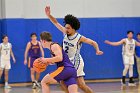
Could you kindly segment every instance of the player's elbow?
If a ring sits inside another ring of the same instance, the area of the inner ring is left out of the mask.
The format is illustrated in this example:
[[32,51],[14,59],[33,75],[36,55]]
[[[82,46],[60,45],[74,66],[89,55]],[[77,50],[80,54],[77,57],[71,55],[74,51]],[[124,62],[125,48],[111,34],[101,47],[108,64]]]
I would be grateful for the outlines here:
[[92,40],[91,45],[96,46],[98,45],[97,42],[93,41]]

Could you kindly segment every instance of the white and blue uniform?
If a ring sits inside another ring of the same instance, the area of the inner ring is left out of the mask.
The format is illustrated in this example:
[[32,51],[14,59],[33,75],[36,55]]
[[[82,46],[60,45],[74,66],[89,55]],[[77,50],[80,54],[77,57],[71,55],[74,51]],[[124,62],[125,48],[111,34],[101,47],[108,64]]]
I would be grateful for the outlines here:
[[70,61],[74,64],[74,66],[77,70],[77,76],[79,77],[80,76],[84,76],[85,75],[84,70],[84,64],[83,59],[80,54],[80,51],[82,44],[79,44],[79,41],[82,36],[78,33],[75,33],[73,36],[69,36],[65,35],[63,41],[63,48],[69,57]]
[[0,68],[3,69],[11,69],[10,58],[10,52],[12,47],[11,43],[6,43],[8,44],[1,43],[0,46]]
[[124,64],[129,65],[134,65],[134,55],[135,51],[136,41],[134,39],[130,40],[129,41],[127,37],[125,40],[126,41],[124,45],[123,44],[122,52]]

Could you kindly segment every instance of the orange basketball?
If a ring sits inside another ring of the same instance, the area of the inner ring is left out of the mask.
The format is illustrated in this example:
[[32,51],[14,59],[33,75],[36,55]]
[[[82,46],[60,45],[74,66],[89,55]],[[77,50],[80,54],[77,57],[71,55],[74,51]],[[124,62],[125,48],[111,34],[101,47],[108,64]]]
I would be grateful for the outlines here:
[[46,70],[46,69],[48,65],[44,63],[43,64],[40,60],[39,62],[39,58],[35,60],[33,64],[33,68],[36,72],[40,73]]

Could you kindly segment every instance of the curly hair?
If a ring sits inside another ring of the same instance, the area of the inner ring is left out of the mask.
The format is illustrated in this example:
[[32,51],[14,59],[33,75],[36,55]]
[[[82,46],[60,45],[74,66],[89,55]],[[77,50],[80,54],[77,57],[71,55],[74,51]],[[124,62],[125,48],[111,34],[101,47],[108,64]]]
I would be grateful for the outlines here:
[[65,25],[68,24],[74,29],[77,30],[80,28],[80,21],[78,20],[79,19],[70,14],[69,14],[65,16],[64,21]]

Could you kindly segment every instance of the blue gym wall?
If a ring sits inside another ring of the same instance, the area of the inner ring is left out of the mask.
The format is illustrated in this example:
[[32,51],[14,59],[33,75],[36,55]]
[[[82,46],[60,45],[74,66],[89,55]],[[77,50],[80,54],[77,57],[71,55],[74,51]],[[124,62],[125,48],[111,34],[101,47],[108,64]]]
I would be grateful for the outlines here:
[[[81,34],[98,42],[99,45],[101,50],[104,51],[104,55],[100,56],[96,56],[94,48],[92,46],[85,44],[84,43],[81,50],[81,54],[84,60],[85,64],[85,69],[84,69],[86,74],[85,79],[104,79],[121,78],[122,75],[123,65],[121,53],[121,46],[115,47],[114,47],[104,44],[104,40],[118,41],[119,40],[127,36],[126,35],[127,30],[132,30],[136,33],[140,31],[139,24],[140,26],[140,18],[138,17],[119,18],[115,17],[117,18],[80,18],[81,26],[81,28],[77,31]],[[0,27],[1,27],[1,31],[9,36],[9,41],[12,43],[13,47],[13,51],[15,55],[17,62],[15,65],[11,59],[12,69],[10,70],[9,77],[9,82],[13,83],[16,82],[30,82],[30,72],[28,68],[23,64],[24,60],[24,53],[27,42],[30,40],[30,34],[35,31],[38,35],[38,40],[39,38],[39,34],[43,31],[48,31],[52,34],[53,38],[53,40],[60,43],[61,45],[63,38],[63,34],[47,19],[24,19],[21,18],[17,19],[4,19],[0,21],[2,23]],[[42,73],[40,80],[42,79],[44,75],[51,71],[55,69],[55,66],[49,66],[46,71]],[[45,53],[46,57],[50,57],[49,52],[46,48]],[[136,65],[135,64],[134,71],[134,76],[137,77]],[[58,20],[62,25],[63,23],[63,19],[58,19]]]

